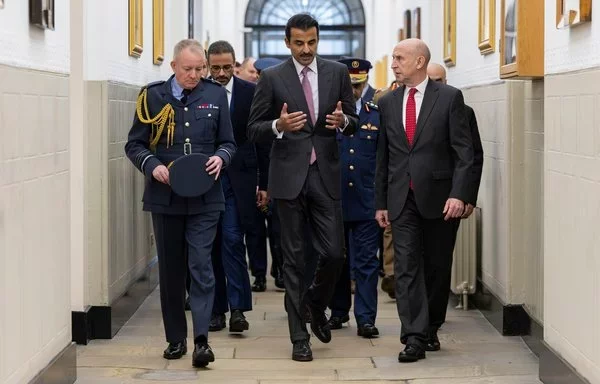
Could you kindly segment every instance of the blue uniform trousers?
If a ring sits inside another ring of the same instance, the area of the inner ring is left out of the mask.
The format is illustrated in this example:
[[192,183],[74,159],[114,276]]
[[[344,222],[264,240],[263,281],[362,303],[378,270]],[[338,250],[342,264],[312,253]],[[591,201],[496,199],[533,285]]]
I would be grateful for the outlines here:
[[[173,215],[152,213],[152,218],[159,262],[159,273],[161,308],[167,342],[174,343],[183,341],[187,336],[187,324],[185,310],[186,271],[189,267],[191,281],[190,288],[190,301],[193,324],[193,330],[194,338],[201,336],[207,337],[211,311],[213,305],[215,285],[211,260],[211,251],[217,226],[219,215],[218,211],[193,215]],[[186,264],[186,245],[188,255]]]
[[329,305],[332,310],[332,316],[342,317],[348,314],[351,304],[350,269],[354,268],[355,289],[354,306],[354,314],[358,325],[361,326],[367,323],[375,324],[377,309],[377,291],[379,262],[377,256],[379,241],[379,228],[375,220],[367,220],[363,221],[344,221],[346,248],[346,257],[342,273],[336,285],[335,293]]
[[[220,252],[214,252],[213,256],[216,272],[220,273],[218,284],[213,313],[220,314],[227,312],[227,303],[231,310],[248,311],[252,309],[252,298],[245,254],[244,235],[240,220],[234,193],[230,183],[229,177],[226,173],[221,175],[221,180],[225,201],[225,208],[220,221],[221,247]],[[226,295],[223,294],[223,280],[226,280]],[[222,272],[218,269],[220,255]]]

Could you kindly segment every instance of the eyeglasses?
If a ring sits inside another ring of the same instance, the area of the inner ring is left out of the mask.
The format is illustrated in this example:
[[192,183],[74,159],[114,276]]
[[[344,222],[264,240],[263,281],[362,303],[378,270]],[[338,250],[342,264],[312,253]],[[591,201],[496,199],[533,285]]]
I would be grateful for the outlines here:
[[231,71],[233,69],[233,65],[227,65],[221,66],[215,65],[211,65],[210,67],[210,71],[216,73],[220,72],[222,70],[225,72]]

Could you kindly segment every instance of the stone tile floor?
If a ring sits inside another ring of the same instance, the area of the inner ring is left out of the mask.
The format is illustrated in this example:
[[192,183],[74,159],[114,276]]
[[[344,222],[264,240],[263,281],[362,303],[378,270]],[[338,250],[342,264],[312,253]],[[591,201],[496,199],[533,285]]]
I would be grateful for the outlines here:
[[333,332],[332,343],[323,344],[313,337],[312,342],[314,361],[308,363],[292,362],[286,317],[283,307],[283,292],[273,291],[273,282],[269,280],[267,292],[254,294],[254,310],[246,314],[250,324],[250,330],[241,335],[230,334],[225,330],[208,335],[217,360],[205,369],[194,369],[191,365],[192,338],[187,339],[191,350],[180,360],[168,361],[162,358],[162,351],[166,346],[162,324],[158,289],[153,292],[130,320],[112,340],[93,340],[86,346],[77,346],[78,384],[149,383],[236,383],[245,384],[344,383],[363,384],[376,383],[429,384],[528,384],[541,383],[537,378],[538,360],[519,337],[502,337],[477,310],[464,311],[449,308],[447,321],[439,335],[442,345],[442,351],[428,353],[426,359],[413,364],[399,364],[396,357],[401,349],[399,341],[400,324],[394,302],[380,291],[377,324],[381,334],[379,338],[368,340],[356,336],[356,324],[352,318],[349,326]]

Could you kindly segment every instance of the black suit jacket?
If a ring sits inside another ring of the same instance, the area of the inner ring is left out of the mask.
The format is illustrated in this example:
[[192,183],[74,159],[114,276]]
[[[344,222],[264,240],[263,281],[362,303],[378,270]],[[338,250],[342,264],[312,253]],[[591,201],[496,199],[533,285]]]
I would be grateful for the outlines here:
[[462,94],[458,89],[429,80],[425,92],[417,123],[413,146],[409,147],[403,123],[403,101],[405,87],[400,87],[380,98],[379,103],[381,126],[378,147],[376,178],[376,206],[378,210],[389,210],[389,220],[395,220],[402,212],[407,196],[411,179],[418,209],[424,218],[431,219],[442,217],[443,208],[448,198],[457,198],[464,202],[470,199],[471,171],[473,160],[473,151],[470,131],[466,118],[465,107]]
[[475,114],[471,106],[465,105],[467,118],[469,125],[472,138],[474,157],[473,165],[471,173],[472,180],[471,181],[471,192],[467,202],[475,206],[477,202],[478,191],[480,186],[484,156],[481,139]]
[[297,71],[291,58],[284,62],[261,72],[249,118],[248,133],[249,139],[255,142],[273,143],[271,149],[269,172],[269,184],[268,188],[270,196],[277,199],[293,199],[298,196],[307,177],[311,150],[314,146],[317,157],[318,168],[326,189],[331,198],[338,200],[341,198],[340,181],[341,183],[339,155],[335,130],[326,129],[326,116],[334,111],[338,101],[342,101],[342,108],[349,122],[342,134],[350,135],[355,132],[358,118],[356,111],[347,67],[340,63],[317,58],[319,101],[319,115],[314,125],[309,118],[307,124],[299,131],[284,134],[282,139],[273,140],[276,136],[272,129],[272,122],[279,117],[284,103],[288,104],[288,113],[303,111],[308,114],[308,108]]
[[266,190],[268,178],[268,147],[266,150],[258,144],[251,143],[247,137],[247,125],[256,85],[233,76],[232,98],[230,106],[230,112],[234,135],[237,146],[237,150],[229,167],[224,171],[229,175],[237,206],[242,226],[247,230],[254,225],[256,205],[256,188],[258,184],[261,190]]

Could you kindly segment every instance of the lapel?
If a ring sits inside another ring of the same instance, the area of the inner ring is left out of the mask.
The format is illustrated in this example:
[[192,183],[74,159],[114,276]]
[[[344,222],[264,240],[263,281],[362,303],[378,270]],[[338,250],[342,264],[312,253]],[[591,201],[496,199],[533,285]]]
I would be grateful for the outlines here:
[[329,97],[329,92],[331,88],[332,77],[331,74],[331,66],[327,65],[325,61],[317,57],[318,85],[318,92],[319,114],[316,118],[317,122],[322,115],[324,120],[326,115],[327,115],[328,111],[326,110],[331,104],[328,99]]
[[364,96],[363,101],[366,102],[372,101],[375,94],[375,89],[369,85],[368,84],[368,89]]
[[[308,107],[297,72],[291,57],[287,61],[281,68],[279,75],[291,98],[295,105],[295,110],[300,111],[303,111],[308,114]],[[311,119],[308,119],[308,125],[312,127]],[[293,109],[294,108],[288,108],[288,110]]]
[[410,150],[407,137],[406,136],[405,129],[403,121],[403,112],[404,110],[403,103],[405,88],[404,86],[400,86],[393,91],[392,90],[394,99],[393,104],[396,108],[396,112],[394,115],[396,118],[396,123],[393,122],[390,126],[393,127],[400,127],[400,131],[398,135],[401,139],[401,145],[406,151]]
[[229,106],[230,112],[230,116],[232,117],[232,121],[234,120],[233,118],[235,115],[235,102],[237,97],[242,91],[243,84],[241,84],[241,83],[237,77],[233,76],[232,95],[231,102]]
[[430,115],[437,100],[438,96],[438,87],[436,83],[429,78],[425,92],[425,93],[419,113],[413,145],[414,148],[420,135]]

